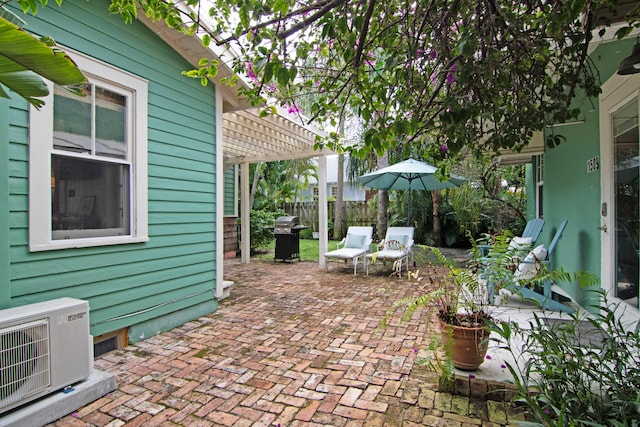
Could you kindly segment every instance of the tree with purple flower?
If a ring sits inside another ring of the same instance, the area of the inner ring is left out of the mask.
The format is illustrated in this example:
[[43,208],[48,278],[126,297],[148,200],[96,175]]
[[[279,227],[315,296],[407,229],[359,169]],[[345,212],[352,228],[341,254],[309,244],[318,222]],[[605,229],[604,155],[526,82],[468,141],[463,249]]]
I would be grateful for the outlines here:
[[[360,146],[353,148],[359,154],[373,151],[380,153],[402,141],[434,156],[436,161],[447,162],[462,150],[478,155],[500,149],[519,149],[529,142],[533,134],[548,125],[570,121],[577,117],[576,97],[595,98],[600,92],[600,80],[589,56],[589,48],[595,34],[602,35],[612,21],[618,20],[617,38],[628,36],[640,23],[637,2],[630,14],[624,14],[617,0],[599,0],[575,2],[527,0],[519,1],[463,2],[451,0],[421,0],[405,2],[399,0],[351,2],[344,0],[298,1],[286,0],[189,0],[185,2],[145,2],[138,0],[111,0],[110,10],[130,20],[136,16],[136,4],[148,17],[165,20],[170,27],[201,38],[205,47],[213,44],[229,48],[238,55],[229,59],[236,73],[248,77],[249,85],[240,91],[256,105],[267,102],[270,97],[282,105],[302,105],[308,121],[336,123],[345,112],[358,114],[368,130]],[[187,75],[201,79],[217,72],[216,67],[207,64]],[[445,144],[449,147],[445,153],[438,149]]]

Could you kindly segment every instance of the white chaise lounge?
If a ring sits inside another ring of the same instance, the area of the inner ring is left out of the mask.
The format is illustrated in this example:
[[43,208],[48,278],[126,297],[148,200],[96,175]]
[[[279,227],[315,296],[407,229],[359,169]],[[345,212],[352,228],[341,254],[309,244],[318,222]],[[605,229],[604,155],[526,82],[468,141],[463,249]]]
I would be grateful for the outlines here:
[[380,250],[374,253],[366,254],[365,269],[368,276],[369,265],[375,262],[381,261],[384,263],[387,261],[398,262],[397,269],[399,272],[404,264],[408,271],[409,266],[409,262],[413,255],[412,250],[414,242],[413,238],[414,234],[414,227],[388,227],[385,238],[379,245]]
[[354,275],[356,274],[358,262],[365,265],[365,257],[369,252],[372,241],[373,227],[367,226],[352,226],[348,228],[346,237],[337,244],[338,249],[328,252],[324,254],[326,261],[326,270],[328,270],[328,261],[339,261],[346,262],[352,260],[354,267]]

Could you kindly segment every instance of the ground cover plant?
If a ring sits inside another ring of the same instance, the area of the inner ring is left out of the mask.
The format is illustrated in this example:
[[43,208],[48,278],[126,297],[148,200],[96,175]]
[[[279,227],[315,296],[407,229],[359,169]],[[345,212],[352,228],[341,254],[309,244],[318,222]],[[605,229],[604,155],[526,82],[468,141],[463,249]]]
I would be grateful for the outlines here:
[[598,313],[585,319],[582,313],[572,315],[570,321],[551,324],[539,315],[528,325],[519,325],[513,322],[507,322],[495,325],[493,329],[500,336],[504,348],[517,358],[518,364],[508,364],[518,392],[517,402],[522,404],[530,421],[523,425],[559,426],[640,426],[640,333],[622,324],[615,314],[616,307],[602,304]]

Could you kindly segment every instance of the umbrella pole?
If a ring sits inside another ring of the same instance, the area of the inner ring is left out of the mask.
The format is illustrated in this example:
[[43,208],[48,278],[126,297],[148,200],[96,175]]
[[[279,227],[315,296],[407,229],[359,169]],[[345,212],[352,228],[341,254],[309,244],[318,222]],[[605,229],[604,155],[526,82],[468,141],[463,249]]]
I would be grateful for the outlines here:
[[412,194],[412,190],[410,189],[408,190],[407,209],[407,221],[406,225],[409,226],[411,226],[411,210]]

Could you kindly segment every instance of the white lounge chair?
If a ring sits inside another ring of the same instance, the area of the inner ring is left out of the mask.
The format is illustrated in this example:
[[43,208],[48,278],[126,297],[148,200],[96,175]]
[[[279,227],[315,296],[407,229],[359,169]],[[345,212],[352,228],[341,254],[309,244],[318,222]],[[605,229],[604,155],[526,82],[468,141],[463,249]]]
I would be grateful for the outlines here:
[[371,253],[366,256],[365,269],[368,276],[369,265],[375,262],[380,261],[384,262],[389,261],[398,262],[397,268],[399,272],[402,269],[403,263],[408,271],[409,265],[409,260],[413,258],[412,248],[414,243],[413,237],[414,235],[414,227],[388,227],[384,240],[380,243],[379,248],[383,248],[374,253]]
[[354,275],[356,274],[358,261],[365,266],[365,257],[370,250],[370,246],[372,242],[373,227],[367,226],[352,226],[348,228],[346,237],[341,240],[337,245],[338,249],[325,253],[326,265],[325,269],[328,270],[328,261],[333,260],[346,262],[352,260],[354,267]]

